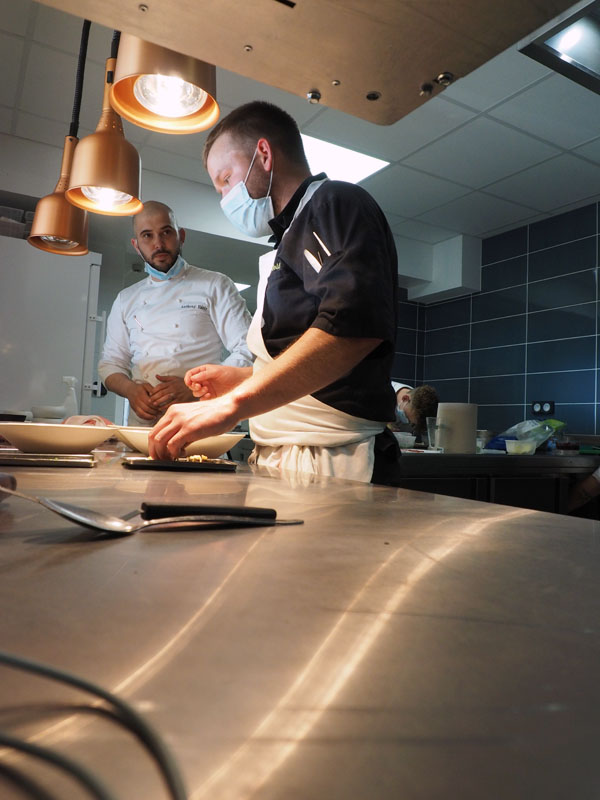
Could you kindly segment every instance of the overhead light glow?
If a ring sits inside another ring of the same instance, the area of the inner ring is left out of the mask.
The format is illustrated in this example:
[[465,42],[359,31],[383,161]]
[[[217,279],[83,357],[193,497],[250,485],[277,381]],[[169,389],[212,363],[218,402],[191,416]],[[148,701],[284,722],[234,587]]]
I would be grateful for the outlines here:
[[91,186],[82,186],[80,191],[99,209],[106,211],[110,211],[129,202],[133,199],[131,195],[107,187]]
[[42,241],[59,249],[70,250],[78,246],[78,242],[51,235],[44,235],[40,237]]
[[241,292],[250,287],[250,285],[249,284],[237,283],[236,281],[235,285],[239,292]]
[[580,41],[582,34],[581,26],[576,23],[565,30],[561,35],[556,45],[556,49],[561,53],[568,56],[569,51]]
[[570,17],[561,20],[536,36],[519,48],[521,52],[567,78],[600,95],[600,0],[594,0],[577,9]]
[[207,92],[195,85],[178,77],[158,74],[146,74],[139,77],[134,84],[134,94],[139,103],[154,114],[171,118],[180,118],[196,113],[204,104],[208,97]]
[[360,153],[335,144],[302,134],[302,138],[308,163],[312,173],[326,172],[330,179],[346,181],[352,183],[357,183],[387,166],[389,162]]
[[111,103],[116,112],[125,119],[145,129],[167,134],[193,134],[207,129],[216,123],[220,113],[216,98],[216,70],[215,66],[125,33],[121,32],[113,84],[111,88]]

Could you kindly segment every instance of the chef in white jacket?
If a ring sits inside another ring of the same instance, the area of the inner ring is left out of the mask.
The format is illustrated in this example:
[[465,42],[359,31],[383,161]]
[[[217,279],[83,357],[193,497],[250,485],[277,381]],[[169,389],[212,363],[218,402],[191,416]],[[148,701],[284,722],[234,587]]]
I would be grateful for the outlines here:
[[181,256],[181,247],[185,239],[185,230],[178,227],[173,211],[163,203],[148,200],[141,212],[134,217],[132,245],[144,261],[147,278],[121,291],[115,301],[108,318],[106,339],[98,369],[101,379],[108,389],[126,398],[130,406],[129,425],[152,425],[171,404],[195,400],[183,379],[186,370],[204,364],[221,364],[245,368],[253,363],[246,343],[246,337],[251,317],[244,301],[231,279],[223,274],[189,265]]

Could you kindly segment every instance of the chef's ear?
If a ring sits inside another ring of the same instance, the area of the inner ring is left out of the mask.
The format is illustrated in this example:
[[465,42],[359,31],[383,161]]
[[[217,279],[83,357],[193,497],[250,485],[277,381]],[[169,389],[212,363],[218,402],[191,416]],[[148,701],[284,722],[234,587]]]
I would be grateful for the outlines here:
[[273,163],[273,152],[269,142],[265,137],[258,139],[257,146],[257,159],[265,171],[269,173],[272,169]]
[[133,247],[139,256],[144,260],[144,258],[141,253],[137,244],[137,239],[132,237],[131,242],[131,243]]
[[182,228],[179,228],[178,231],[180,244],[182,244],[185,242],[186,234],[186,230]]

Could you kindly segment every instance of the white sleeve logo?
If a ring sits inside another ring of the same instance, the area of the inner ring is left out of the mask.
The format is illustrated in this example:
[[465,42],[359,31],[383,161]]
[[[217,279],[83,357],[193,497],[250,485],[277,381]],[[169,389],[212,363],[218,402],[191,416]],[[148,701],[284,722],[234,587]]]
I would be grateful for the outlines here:
[[[317,251],[317,257],[307,249],[304,250],[304,255],[308,262],[318,274],[323,266],[323,262],[318,248]],[[331,254],[329,250],[314,230],[313,235],[322,249],[326,256],[330,256]]]

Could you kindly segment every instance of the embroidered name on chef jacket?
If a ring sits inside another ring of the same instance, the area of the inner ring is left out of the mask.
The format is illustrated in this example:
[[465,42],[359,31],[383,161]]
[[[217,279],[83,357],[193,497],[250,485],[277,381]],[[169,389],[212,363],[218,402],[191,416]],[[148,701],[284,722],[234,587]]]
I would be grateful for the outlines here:
[[204,311],[208,310],[208,305],[205,303],[190,303],[179,300],[179,307],[181,310],[186,309],[195,309]]

